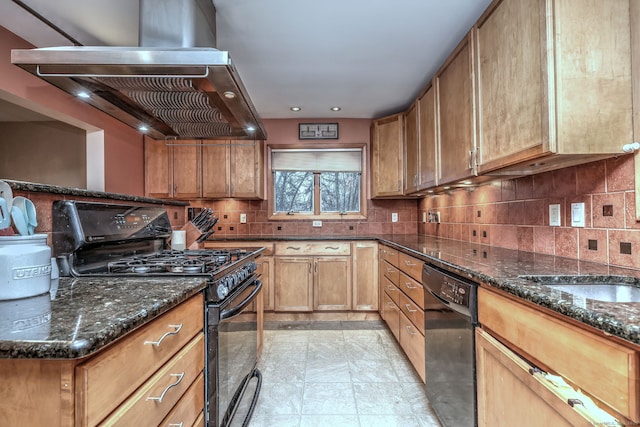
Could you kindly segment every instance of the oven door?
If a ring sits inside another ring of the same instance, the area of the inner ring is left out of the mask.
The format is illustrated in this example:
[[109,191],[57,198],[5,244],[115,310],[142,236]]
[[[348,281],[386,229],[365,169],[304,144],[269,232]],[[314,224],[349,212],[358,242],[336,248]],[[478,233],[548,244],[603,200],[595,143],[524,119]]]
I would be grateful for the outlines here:
[[209,425],[214,427],[235,425],[242,426],[248,424],[257,400],[261,383],[260,372],[256,369],[257,357],[257,315],[254,302],[262,288],[262,282],[254,276],[247,280],[247,284],[220,304],[211,304],[208,308],[208,375],[208,395]]

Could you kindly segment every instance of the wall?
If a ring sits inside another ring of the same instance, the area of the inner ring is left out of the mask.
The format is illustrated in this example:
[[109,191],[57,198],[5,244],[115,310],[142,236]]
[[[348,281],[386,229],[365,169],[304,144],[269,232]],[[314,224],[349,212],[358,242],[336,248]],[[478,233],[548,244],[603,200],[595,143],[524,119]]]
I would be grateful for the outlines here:
[[13,180],[35,182],[77,188],[86,188],[87,181],[86,170],[86,132],[64,123],[52,121],[38,121],[34,122],[0,122],[0,177]]
[[[228,200],[209,201],[191,200],[191,206],[212,208],[220,218],[213,237],[229,237],[247,235],[332,235],[381,234],[415,234],[417,230],[417,200],[371,200],[367,198],[367,220],[324,220],[321,228],[311,226],[311,220],[272,221],[268,219],[269,214],[267,201],[254,201]],[[298,123],[339,122],[339,140],[326,140],[332,143],[359,143],[366,142],[368,148],[370,143],[370,131],[371,119],[265,119],[264,124],[268,134],[268,145],[300,143],[298,136]],[[398,212],[398,222],[391,223],[391,212]],[[240,213],[247,213],[247,223],[240,224]],[[369,192],[368,181],[365,185],[365,191]],[[365,163],[369,166],[369,158]]]
[[54,114],[76,122],[75,125],[86,130],[104,129],[105,171],[105,191],[109,192],[138,195],[144,195],[144,173],[143,142],[142,135],[137,131],[75,98],[12,64],[10,59],[12,48],[33,48],[30,44],[0,26],[0,91],[37,105]]
[[[460,189],[447,193],[424,198],[419,204],[419,218],[430,209],[441,212],[441,224],[419,222],[418,232],[422,234],[533,252],[611,264],[625,267],[640,268],[640,223],[635,221],[634,162],[633,154],[526,177],[494,182],[472,189]],[[584,202],[586,209],[586,226],[582,228],[571,227],[571,203]],[[549,227],[549,204],[561,204],[561,227]],[[631,244],[631,254],[621,253],[621,244]],[[603,216],[604,206],[612,208],[612,216]]]

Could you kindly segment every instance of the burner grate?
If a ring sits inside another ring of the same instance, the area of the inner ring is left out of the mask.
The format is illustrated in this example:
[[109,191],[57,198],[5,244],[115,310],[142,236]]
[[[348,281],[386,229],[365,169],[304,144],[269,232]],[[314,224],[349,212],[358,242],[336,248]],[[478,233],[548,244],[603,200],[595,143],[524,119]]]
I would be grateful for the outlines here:
[[234,250],[186,250],[182,251],[168,250],[148,255],[136,255],[123,258],[108,263],[108,272],[112,274],[169,274],[173,273],[186,274],[211,274],[223,267],[246,256],[246,250],[236,249]]

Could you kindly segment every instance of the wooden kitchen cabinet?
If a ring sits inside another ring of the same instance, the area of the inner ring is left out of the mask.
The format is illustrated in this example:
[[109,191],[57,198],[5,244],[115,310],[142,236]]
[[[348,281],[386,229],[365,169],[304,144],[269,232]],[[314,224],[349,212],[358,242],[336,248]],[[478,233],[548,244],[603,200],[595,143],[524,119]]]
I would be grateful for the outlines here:
[[417,191],[421,191],[434,186],[437,184],[436,174],[437,170],[437,146],[438,142],[437,131],[437,120],[435,88],[433,85],[429,84],[426,90],[418,99],[418,124],[419,158],[418,171],[419,177]]
[[[0,417],[3,425],[56,426],[64,427],[73,425],[82,426],[96,425],[102,423],[109,425],[130,416],[137,417],[144,413],[144,421],[137,425],[158,424],[174,410],[188,416],[184,420],[195,419],[204,411],[204,403],[204,386],[198,386],[204,367],[204,303],[202,295],[198,294],[145,325],[126,335],[103,350],[82,359],[59,360],[45,359],[0,359],[0,374],[4,382],[0,394],[3,404],[3,411]],[[185,375],[179,385],[169,390],[163,405],[158,405],[152,400],[147,401],[142,389],[151,393],[162,392],[172,380],[166,375],[185,366]],[[167,332],[172,332],[158,345],[146,344],[150,341],[156,341]],[[189,410],[177,409],[183,401],[192,401]],[[180,330],[170,325],[181,325]]]
[[403,192],[404,161],[403,148],[404,115],[400,113],[394,115],[379,119],[373,121],[371,129],[371,143],[372,147],[371,156],[371,198],[383,197],[402,196]]
[[474,91],[473,70],[473,52],[470,36],[466,36],[447,60],[435,77],[440,136],[438,144],[439,160],[439,167],[437,179],[439,184],[445,184],[471,177],[474,173],[473,162],[475,143]]
[[298,311],[309,312],[313,310],[313,259],[309,257],[275,257],[274,311]]
[[145,177],[145,195],[149,197],[160,198],[173,198],[173,166],[172,147],[168,146],[162,141],[154,140],[145,136],[144,141]]
[[618,425],[603,421],[599,423],[595,420],[588,421],[567,403],[567,397],[560,395],[557,388],[533,375],[530,371],[533,367],[479,327],[476,331],[477,389],[478,427],[491,427],[500,425],[529,427],[548,426],[556,427],[586,425]]
[[353,277],[352,282],[353,290],[352,309],[358,311],[374,311],[378,310],[379,304],[378,267],[378,244],[374,241],[352,242]]
[[145,138],[145,195],[151,197],[185,199],[201,197],[201,151],[198,141],[187,140],[171,141],[169,146],[167,142]]
[[172,144],[176,144],[172,147],[173,155],[173,198],[182,199],[196,198],[200,197],[202,188],[201,181],[201,148],[197,145],[199,141],[191,140],[177,141],[173,141]]
[[418,103],[414,102],[405,113],[404,124],[404,157],[405,161],[404,170],[404,194],[410,194],[417,191],[420,181],[419,169],[420,153],[419,125],[418,118],[419,111]]
[[633,141],[630,18],[630,0],[615,0],[604,2],[586,2],[578,0],[504,0],[492,4],[474,27],[477,57],[477,97],[478,137],[477,170],[479,174],[490,173],[501,174],[531,173],[590,161],[620,153],[622,145]]
[[352,292],[351,279],[351,257],[345,256],[333,256],[331,257],[316,257],[313,259],[314,267],[314,295],[313,306],[315,311],[328,310],[339,310],[343,311],[351,309]]
[[508,294],[481,287],[478,290],[478,322],[494,336],[543,369],[563,377],[582,390],[597,399],[612,410],[635,422],[640,422],[640,350],[631,344],[627,346],[605,336],[601,331],[583,324],[579,324],[552,311],[529,303],[519,301]]
[[383,319],[394,336],[399,343],[400,339],[400,309],[387,292],[383,292],[382,317]]
[[264,162],[263,141],[252,142],[241,140],[222,141],[227,145],[209,145],[203,143],[203,198],[221,198],[230,197],[246,199],[264,199]]

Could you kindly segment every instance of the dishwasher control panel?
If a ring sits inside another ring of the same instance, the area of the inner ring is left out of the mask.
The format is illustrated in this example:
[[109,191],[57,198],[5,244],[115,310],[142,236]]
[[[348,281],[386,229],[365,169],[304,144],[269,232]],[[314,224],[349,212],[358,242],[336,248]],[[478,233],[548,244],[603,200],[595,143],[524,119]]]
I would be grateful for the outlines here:
[[442,298],[463,306],[469,306],[469,290],[470,286],[454,278],[443,275],[439,294]]
[[431,293],[437,299],[448,308],[471,317],[473,322],[477,322],[477,290],[478,284],[470,280],[465,279],[445,270],[426,263],[423,268],[423,285],[427,291]]

